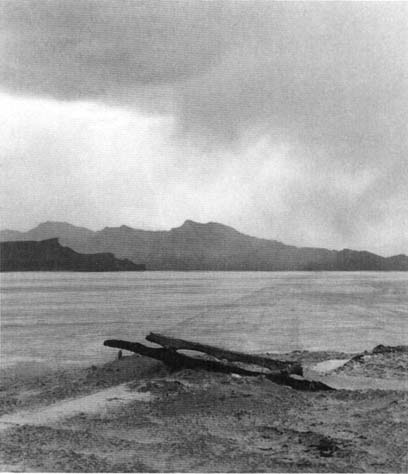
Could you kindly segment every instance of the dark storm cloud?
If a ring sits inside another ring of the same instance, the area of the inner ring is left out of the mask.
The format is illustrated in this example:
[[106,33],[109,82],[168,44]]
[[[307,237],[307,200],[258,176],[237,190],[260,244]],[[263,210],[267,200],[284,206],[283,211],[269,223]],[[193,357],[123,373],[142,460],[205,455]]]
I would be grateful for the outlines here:
[[337,158],[345,158],[359,149],[359,160],[366,161],[386,145],[405,142],[406,85],[407,77],[407,5],[403,3],[186,2],[86,1],[15,1],[2,3],[3,35],[4,47],[1,72],[2,86],[29,93],[53,95],[61,99],[94,98],[125,101],[145,97],[160,108],[165,92],[173,102],[183,131],[199,135],[206,131],[221,141],[237,138],[249,128],[261,128],[312,144],[336,145]]
[[219,7],[202,5],[198,9],[187,3],[170,2],[88,1],[23,1],[17,2],[5,2],[1,3],[5,44],[5,51],[2,62],[2,83],[11,88],[35,94],[48,94],[67,99],[86,97],[113,97],[141,85],[171,82],[190,75],[198,74],[212,62],[217,55],[220,47],[212,30],[217,28],[217,24],[207,24],[207,10],[216,11]]
[[2,3],[4,46],[0,84],[13,90],[33,94],[52,95],[63,99],[96,98],[107,101],[137,102],[150,108],[176,111],[181,132],[197,139],[207,135],[213,144],[235,141],[250,129],[286,137],[293,143],[300,142],[301,149],[315,155],[315,145],[326,148],[325,160],[334,160],[352,168],[396,159],[407,143],[405,119],[407,111],[407,5],[403,3],[340,3],[210,2],[15,1]]
[[[408,4],[404,2],[237,2],[36,1],[1,2],[3,52],[0,61],[0,87],[16,93],[70,100],[75,99],[94,100],[139,108],[152,113],[170,113],[175,117],[178,138],[215,155],[221,169],[225,160],[243,159],[240,150],[263,136],[268,136],[272,142],[289,146],[288,159],[302,171],[298,183],[284,191],[288,221],[305,219],[304,228],[317,221],[347,241],[353,241],[374,223],[383,224],[395,205],[400,211],[407,202],[405,187],[407,182],[408,50]],[[179,167],[185,166],[187,158],[180,152]],[[408,225],[406,213],[400,226]]]

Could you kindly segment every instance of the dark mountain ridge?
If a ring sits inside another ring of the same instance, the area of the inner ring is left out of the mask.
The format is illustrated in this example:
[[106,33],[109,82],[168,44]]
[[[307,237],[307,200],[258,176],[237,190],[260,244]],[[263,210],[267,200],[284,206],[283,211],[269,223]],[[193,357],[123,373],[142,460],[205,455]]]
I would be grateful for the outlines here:
[[1,242],[0,246],[1,250],[0,267],[0,271],[4,272],[11,271],[83,271],[87,272],[118,271],[140,271],[145,269],[144,265],[136,264],[127,259],[123,260],[118,259],[111,253],[106,253],[86,254],[78,253],[68,247],[64,247],[59,244],[58,237],[45,240],[37,241],[13,241]]
[[253,237],[242,233],[231,227],[213,222],[202,224],[187,219],[182,226],[166,231],[150,231],[132,228],[127,226],[106,227],[98,232],[66,223],[55,222],[46,222],[27,232],[7,230],[0,232],[0,240],[40,240],[58,237],[63,245],[67,245],[77,252],[89,253],[106,252],[112,253],[118,258],[126,258],[136,262],[145,262],[147,269],[158,270],[215,270],[288,271],[292,270],[303,271],[316,270],[361,271],[365,270],[380,271],[396,270],[401,271],[408,271],[408,256],[400,255],[386,258],[369,252],[345,249],[340,251],[318,248],[289,246],[277,241]]

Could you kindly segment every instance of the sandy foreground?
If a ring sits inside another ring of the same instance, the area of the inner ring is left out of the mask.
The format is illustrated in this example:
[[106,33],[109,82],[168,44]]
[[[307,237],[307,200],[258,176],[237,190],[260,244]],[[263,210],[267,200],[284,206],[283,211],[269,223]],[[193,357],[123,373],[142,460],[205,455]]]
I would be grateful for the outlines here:
[[347,363],[350,354],[296,352],[280,356],[287,359],[300,357],[313,375],[338,386],[339,390],[324,392],[304,392],[275,384],[263,377],[251,377],[187,370],[171,373],[163,364],[144,357],[132,356],[103,365],[77,369],[60,370],[41,375],[4,372],[0,392],[0,465],[1,471],[104,472],[261,472],[408,472],[408,352],[403,351],[370,355]]

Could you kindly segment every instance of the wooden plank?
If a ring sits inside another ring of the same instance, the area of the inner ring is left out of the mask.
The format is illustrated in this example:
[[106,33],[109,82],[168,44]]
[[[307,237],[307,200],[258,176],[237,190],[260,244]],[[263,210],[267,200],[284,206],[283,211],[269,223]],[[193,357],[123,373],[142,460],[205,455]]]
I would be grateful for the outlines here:
[[105,346],[127,350],[145,356],[161,361],[174,370],[191,369],[201,369],[211,371],[226,373],[234,373],[243,376],[263,376],[276,384],[289,386],[295,389],[310,391],[332,390],[334,389],[320,382],[309,381],[300,377],[296,378],[287,373],[274,373],[266,375],[263,373],[251,371],[232,365],[226,364],[216,361],[202,359],[198,359],[182,354],[177,353],[175,349],[161,348],[151,348],[138,343],[121,340],[107,340],[103,342]]
[[240,375],[253,376],[258,376],[259,373],[251,371],[234,366],[227,365],[220,362],[193,358],[183,354],[180,354],[174,350],[163,348],[153,348],[145,346],[143,344],[121,340],[107,340],[103,342],[105,346],[127,350],[138,354],[156,359],[161,361],[174,369],[181,369],[185,368],[192,369],[201,369],[226,373],[235,373]]
[[227,360],[230,362],[240,362],[267,368],[273,372],[284,372],[299,375],[303,375],[302,367],[298,362],[284,361],[273,359],[267,357],[222,349],[214,346],[199,343],[170,337],[154,333],[151,333],[145,338],[149,341],[160,345],[168,349],[181,350],[189,350],[202,352],[217,358]]

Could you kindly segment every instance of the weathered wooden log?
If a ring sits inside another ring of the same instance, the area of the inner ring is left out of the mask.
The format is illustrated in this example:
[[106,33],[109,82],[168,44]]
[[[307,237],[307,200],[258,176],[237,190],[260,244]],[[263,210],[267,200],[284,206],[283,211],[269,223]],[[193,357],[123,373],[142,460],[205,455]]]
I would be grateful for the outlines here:
[[208,354],[219,359],[224,359],[230,362],[240,362],[264,367],[275,373],[285,372],[290,374],[303,375],[302,367],[298,362],[284,361],[273,359],[266,357],[234,351],[226,350],[213,346],[185,340],[173,338],[154,333],[151,333],[145,338],[149,341],[160,345],[168,349],[181,350],[192,350]]
[[161,361],[174,370],[189,369],[200,369],[224,373],[233,373],[245,376],[264,376],[276,384],[289,386],[298,390],[316,391],[325,390],[333,390],[332,388],[320,382],[314,382],[300,378],[295,378],[286,373],[272,374],[266,375],[263,373],[247,370],[236,366],[222,363],[217,361],[193,358],[177,352],[171,348],[151,348],[138,343],[121,340],[105,340],[104,345],[110,347],[127,350],[136,353]]
[[127,350],[145,356],[160,360],[168,366],[174,369],[182,369],[186,368],[191,369],[201,369],[218,372],[227,373],[235,373],[240,375],[253,376],[258,376],[259,373],[251,371],[234,366],[227,365],[217,361],[193,358],[183,354],[180,354],[174,350],[163,348],[153,348],[145,346],[143,344],[121,340],[107,340],[103,342],[105,346]]

